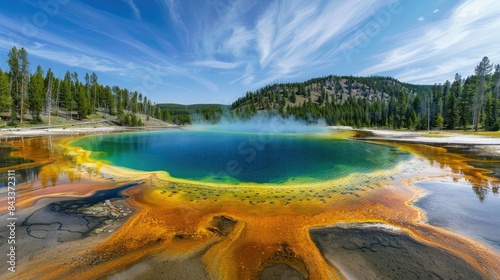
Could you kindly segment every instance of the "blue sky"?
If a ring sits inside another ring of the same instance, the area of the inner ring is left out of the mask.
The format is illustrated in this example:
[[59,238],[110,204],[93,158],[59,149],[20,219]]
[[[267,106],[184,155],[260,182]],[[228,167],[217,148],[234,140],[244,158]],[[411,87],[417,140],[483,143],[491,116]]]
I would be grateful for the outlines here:
[[7,0],[0,3],[0,67],[7,71],[6,56],[13,45],[26,47],[33,71],[38,63],[45,69],[51,68],[57,76],[62,77],[67,69],[83,78],[86,72],[97,73],[101,84],[116,85],[140,92],[159,103],[219,103],[228,104],[244,94],[270,83],[301,81],[316,77],[330,75],[389,75],[406,82],[432,84],[452,80],[457,72],[465,76],[470,75],[483,56],[488,56],[493,63],[500,63],[500,2],[493,0],[454,1],[450,0],[350,1],[333,0],[317,1],[266,1],[126,0],[33,0],[21,1]]

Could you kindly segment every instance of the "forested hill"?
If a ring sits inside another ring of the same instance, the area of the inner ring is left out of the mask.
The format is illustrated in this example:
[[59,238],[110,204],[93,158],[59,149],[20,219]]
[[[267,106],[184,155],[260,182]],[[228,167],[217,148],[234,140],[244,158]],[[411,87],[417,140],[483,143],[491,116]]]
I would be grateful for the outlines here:
[[[391,96],[396,96],[401,92],[412,94],[420,93],[430,91],[431,85],[415,85],[401,82],[391,77],[372,76],[368,77],[340,76],[329,76],[325,77],[312,79],[305,82],[293,83],[284,83],[269,85],[262,88],[254,92],[248,92],[245,96],[240,98],[232,104],[232,108],[236,109],[251,105],[252,99],[259,110],[272,108],[277,109],[280,105],[289,106],[287,105],[296,106],[302,104],[310,99],[314,102],[321,104],[333,101],[342,103],[348,100],[348,97],[365,99],[369,102],[377,101],[388,101]],[[256,104],[256,100],[261,104]]]
[[350,99],[356,100],[360,99],[372,103],[378,101],[388,102],[392,96],[397,98],[401,93],[409,95],[414,95],[419,93],[430,92],[432,85],[415,85],[401,82],[391,77],[372,76],[368,77],[340,76],[328,76],[326,77],[312,79],[305,82],[275,84],[266,86],[254,92],[247,92],[245,96],[240,98],[232,104],[232,109],[239,110],[249,107],[253,110],[269,110],[276,109],[281,110],[287,107],[297,107],[309,102],[321,105],[329,103],[343,104]]
[[441,84],[427,85],[417,85],[404,83],[390,77],[373,76],[369,77],[339,76],[329,76],[296,83],[281,83],[266,86],[253,92],[248,92],[231,105],[232,110],[241,117],[247,118],[258,112],[267,111],[276,113],[286,117],[290,116],[313,122],[322,118],[330,125],[347,125],[357,127],[378,127],[418,129],[439,128],[455,129],[472,127],[477,130],[481,125],[487,130],[499,129],[497,104],[498,104],[500,77],[500,66],[491,64],[485,56],[475,69],[475,75],[463,79],[459,74],[455,75],[453,82],[445,81]]
[[[247,92],[245,96],[240,98],[232,104],[232,109],[242,116],[249,116],[259,111],[275,111],[283,115],[291,115],[309,121],[313,121],[321,118],[331,125],[370,126],[391,126],[393,120],[389,120],[388,104],[394,105],[396,108],[398,100],[408,102],[409,99],[425,92],[431,92],[432,86],[428,85],[415,85],[401,82],[391,77],[372,76],[368,77],[342,76],[328,76],[297,83],[280,83],[266,86],[254,92]],[[399,116],[397,127],[403,127],[408,124],[401,123]],[[415,127],[414,119],[410,125]],[[407,105],[398,104],[406,109]],[[410,118],[413,112],[409,112]]]
[[[229,111],[229,106],[220,104],[199,104],[187,105],[171,103],[167,103],[163,104],[156,104],[162,111],[168,112],[169,116],[168,119],[177,124],[189,124],[194,121],[198,121],[214,123],[218,122],[222,116],[224,112]],[[198,118],[200,119],[193,119]]]

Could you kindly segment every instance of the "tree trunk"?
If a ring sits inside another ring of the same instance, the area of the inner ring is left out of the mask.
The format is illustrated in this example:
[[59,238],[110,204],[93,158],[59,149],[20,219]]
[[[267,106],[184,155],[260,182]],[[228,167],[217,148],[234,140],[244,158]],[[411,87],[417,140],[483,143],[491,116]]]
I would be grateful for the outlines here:
[[56,104],[56,106],[58,110],[60,106],[59,102],[60,92],[60,80],[58,80],[57,92],[56,101],[55,106]]
[[483,99],[483,85],[484,83],[481,79],[479,86],[479,88],[476,102],[475,107],[474,117],[473,121],[474,125],[474,130],[477,131],[478,131],[479,124],[482,107]]
[[48,110],[48,125],[51,125],[51,105],[52,101],[51,92],[52,91],[51,86],[51,79],[49,75],[49,80],[47,93],[48,107],[47,112]]
[[23,119],[24,103],[24,79],[21,83],[21,98],[20,115],[20,122],[21,124],[23,123]]

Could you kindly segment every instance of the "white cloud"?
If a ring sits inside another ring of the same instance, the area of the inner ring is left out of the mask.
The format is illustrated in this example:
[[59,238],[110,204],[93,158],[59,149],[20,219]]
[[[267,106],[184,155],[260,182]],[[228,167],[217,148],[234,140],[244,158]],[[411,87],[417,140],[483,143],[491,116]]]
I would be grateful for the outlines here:
[[[178,0],[156,0],[163,16],[164,16],[164,21],[167,26],[171,26],[175,28],[176,33],[183,34],[183,39],[189,42],[191,39],[191,34],[188,30],[183,20],[183,15],[182,10],[179,4]],[[198,19],[194,18],[188,17],[190,23],[191,22]]]
[[[146,66],[141,66],[141,71],[146,72],[153,76],[154,80],[160,80],[159,84],[165,84],[163,85],[174,86],[166,83],[167,79],[171,81],[176,78],[170,76],[186,78],[204,87],[210,91],[215,92],[219,91],[219,87],[214,83],[208,79],[196,74],[188,68],[182,67],[172,64],[168,64],[163,60],[156,63],[147,63]],[[181,88],[177,84],[176,88]],[[144,63],[140,64],[144,65]]]
[[[480,61],[477,59],[461,58],[459,57],[450,59],[447,63],[443,63],[435,66],[433,71],[427,72],[425,67],[420,67],[414,68],[410,67],[397,74],[397,78],[403,81],[417,81],[422,84],[427,84],[442,83],[446,80],[451,80],[456,72],[457,69],[462,69],[472,65],[476,64]],[[438,80],[436,80],[436,77],[442,77]]]
[[419,16],[417,19],[417,21],[421,22],[425,21],[425,20],[424,16]]
[[407,82],[426,83],[442,82],[453,77],[456,71],[464,76],[473,73],[474,68],[484,56],[488,56],[492,62],[496,63],[500,62],[500,54],[497,49],[500,44],[500,36],[491,36],[496,34],[500,25],[500,7],[495,0],[469,0],[461,3],[450,13],[449,17],[436,22],[432,25],[422,26],[393,38],[395,46],[386,51],[381,53],[373,58],[372,66],[366,68],[359,74],[364,75],[372,75],[390,72],[394,76]]
[[270,74],[267,79],[277,79],[296,75],[310,68],[320,65],[327,65],[332,62],[334,52],[324,52],[324,48],[332,48],[372,16],[372,12],[386,5],[388,1],[339,2],[329,1],[321,3],[317,2],[291,1],[281,2],[277,1],[259,19],[256,26],[257,41],[256,48],[259,54],[259,66]]
[[228,4],[221,1],[212,1],[206,6],[202,8],[208,11],[202,14],[191,23],[190,37],[193,38],[192,43],[197,55],[202,59],[211,59],[215,56],[220,55],[234,59],[239,59],[244,56],[254,38],[252,26],[246,27],[244,20],[248,15],[246,13],[251,5],[250,1],[230,1]]
[[178,5],[175,1],[176,0],[164,0],[164,2],[167,7],[171,18],[173,22],[177,24],[177,25],[181,25],[182,23],[181,17],[179,12]]
[[196,61],[192,63],[193,65],[198,66],[213,68],[222,69],[233,69],[238,67],[241,63],[236,63],[226,62],[215,60],[206,60],[204,61]]
[[13,36],[0,36],[0,47],[7,49],[14,45],[20,46],[24,46],[28,52],[28,54],[55,61],[73,67],[79,67],[93,71],[109,72],[122,70],[119,64],[120,59],[113,54],[104,52],[75,42],[70,39],[52,34],[44,29],[38,28],[34,36],[28,36],[18,27],[23,25],[23,23],[0,15],[1,28],[0,29],[0,34],[10,34]]
[[251,42],[251,41],[255,39],[255,35],[244,26],[235,26],[232,30],[232,32],[228,39],[222,44],[225,50],[231,53],[236,57],[239,57],[243,55],[245,50],[247,50]]
[[432,12],[435,14],[439,13],[441,11],[438,9],[436,9]]
[[[78,2],[72,2],[72,6],[67,6],[58,16],[89,31],[95,32],[95,38],[102,38],[113,43],[105,49],[86,41],[79,41],[70,36],[59,36],[45,28],[38,28],[36,36],[27,38],[19,28],[23,23],[6,17],[0,14],[0,48],[9,49],[12,45],[25,46],[29,54],[35,56],[50,60],[72,67],[77,67],[97,72],[113,72],[136,81],[140,86],[148,73],[161,76],[161,84],[171,86],[166,83],[168,75],[180,76],[191,80],[214,92],[219,90],[218,86],[206,78],[196,76],[186,68],[180,67],[159,50],[152,48],[141,41],[133,37],[129,31],[136,29],[142,23],[124,20],[116,16]],[[31,47],[30,41],[36,40],[39,44],[44,44],[44,48]],[[142,27],[143,32],[154,32]]]
[[46,45],[39,42],[33,42],[35,50],[36,49],[41,48]]
[[60,51],[47,50],[35,49],[27,49],[28,53],[35,56],[42,57],[49,60],[56,61],[65,65],[87,69],[94,71],[103,72],[114,72],[121,71],[122,68],[117,67],[114,63],[109,60],[86,55],[84,54],[71,53]]
[[223,60],[230,64],[221,64],[219,68],[224,69],[232,67],[239,63],[246,63],[245,73],[230,83],[240,82],[245,85],[254,82],[253,86],[260,85],[266,82],[295,77],[314,69],[331,67],[339,55],[337,48],[344,39],[352,34],[373,16],[373,12],[380,9],[395,1],[379,1],[373,0],[353,3],[346,1],[315,1],[307,2],[296,0],[289,1],[273,1],[256,13],[250,1],[234,1],[229,4],[216,5],[209,10],[216,10],[216,15],[211,17],[205,15],[196,20],[199,30],[191,30],[194,36],[200,38],[194,46],[196,60],[195,65],[202,61],[210,61],[212,66],[218,66],[213,61]]
[[253,68],[252,64],[249,63],[245,69],[243,75],[236,79],[230,82],[230,84],[234,84],[240,81],[242,81],[242,84],[249,86],[254,80],[255,78],[253,74]]
[[136,5],[135,6],[134,0],[123,0],[124,2],[128,4],[133,13],[135,18],[137,19],[141,19],[141,15],[139,10]]
[[[153,39],[157,37],[159,30],[154,30],[149,26],[139,22],[124,20],[112,14],[106,13],[84,4],[80,3],[76,3],[67,8],[73,8],[66,17],[67,20],[84,28],[94,32],[114,41],[118,49],[125,50],[125,53],[121,52],[116,55],[110,47],[109,52],[109,57],[119,57],[113,60],[117,65],[121,65],[133,62],[139,65],[148,65],[148,61],[153,68],[143,67],[132,69],[127,68],[127,74],[139,78],[144,77],[144,70],[148,70],[156,73],[158,70],[155,65],[161,65],[161,71],[162,75],[175,75],[185,77],[205,87],[211,91],[218,91],[218,86],[206,79],[195,75],[184,68],[177,66],[179,63],[174,63],[170,57],[159,49],[151,47],[140,40],[131,35],[130,31],[140,28],[141,32],[150,33],[145,35]],[[174,0],[165,0],[170,4],[174,4]],[[160,37],[157,42],[165,42]]]

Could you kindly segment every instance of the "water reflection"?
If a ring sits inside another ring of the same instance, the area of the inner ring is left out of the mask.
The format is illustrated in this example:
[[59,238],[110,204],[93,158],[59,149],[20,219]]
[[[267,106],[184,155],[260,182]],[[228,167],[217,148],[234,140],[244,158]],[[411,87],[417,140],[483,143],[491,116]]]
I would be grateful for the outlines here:
[[459,176],[454,178],[455,181],[461,178],[465,179],[471,186],[474,193],[481,202],[491,193],[495,196],[499,195],[500,178],[496,175],[500,173],[500,156],[496,156],[489,154],[470,145],[452,146],[436,146],[417,144],[399,143],[394,145],[396,145],[420,155],[428,159],[431,166],[438,166],[442,169],[449,169]]
[[15,173],[17,185],[28,183],[29,189],[40,187],[44,188],[67,182],[71,182],[80,180],[81,176],[80,172],[76,172],[79,167],[74,158],[65,153],[62,147],[54,143],[62,139],[60,137],[47,136],[43,137],[21,137],[0,142],[0,187],[5,187],[5,182],[7,182],[7,170],[15,170]]
[[[39,179],[39,174],[42,167],[43,166],[37,166],[37,167],[22,169],[15,169],[15,175],[17,184],[21,184],[27,182],[31,182],[35,181]],[[5,187],[6,187],[7,177],[8,177],[7,172],[1,172],[0,175],[0,188]]]
[[0,168],[2,168],[19,165],[22,164],[33,162],[34,161],[25,158],[13,157],[12,158],[11,154],[15,149],[11,147],[0,146]]
[[22,168],[22,166],[29,166],[36,163],[35,161],[25,157],[14,156],[11,154],[24,148],[25,141],[22,138],[17,141],[9,141],[5,140],[0,142],[0,187],[5,187],[5,182],[7,182],[7,170],[15,170],[16,181],[18,184],[30,181],[38,180],[38,175],[42,166],[36,166],[32,167]]

